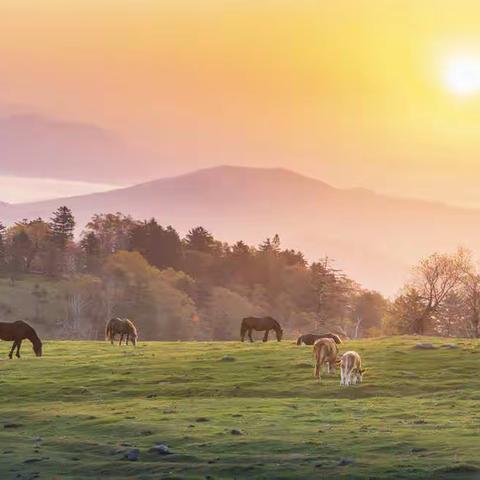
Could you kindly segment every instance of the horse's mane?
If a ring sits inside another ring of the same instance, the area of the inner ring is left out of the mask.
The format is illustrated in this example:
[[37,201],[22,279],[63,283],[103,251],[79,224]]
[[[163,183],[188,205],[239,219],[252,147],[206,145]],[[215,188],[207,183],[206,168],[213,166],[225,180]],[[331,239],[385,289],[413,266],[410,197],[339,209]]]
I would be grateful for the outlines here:
[[123,319],[123,321],[127,323],[131,329],[133,335],[138,336],[138,333],[136,328],[132,321],[131,321],[128,319]]
[[271,317],[270,317],[273,321],[276,327],[280,330],[282,330],[282,328],[278,321],[274,319]]

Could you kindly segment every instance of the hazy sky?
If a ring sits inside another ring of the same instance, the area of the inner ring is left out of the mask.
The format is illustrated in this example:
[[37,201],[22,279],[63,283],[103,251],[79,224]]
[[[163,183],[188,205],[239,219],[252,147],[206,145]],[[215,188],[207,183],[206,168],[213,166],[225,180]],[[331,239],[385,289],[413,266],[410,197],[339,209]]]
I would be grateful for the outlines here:
[[480,190],[477,184],[480,168],[480,3],[476,0],[363,0],[309,1],[189,0],[1,0],[0,9],[0,102],[14,109],[30,110],[54,117],[94,124],[118,132],[128,143],[156,154],[155,177],[222,163],[262,166],[285,166],[341,186],[362,186],[393,194],[432,198],[454,203],[480,205]]

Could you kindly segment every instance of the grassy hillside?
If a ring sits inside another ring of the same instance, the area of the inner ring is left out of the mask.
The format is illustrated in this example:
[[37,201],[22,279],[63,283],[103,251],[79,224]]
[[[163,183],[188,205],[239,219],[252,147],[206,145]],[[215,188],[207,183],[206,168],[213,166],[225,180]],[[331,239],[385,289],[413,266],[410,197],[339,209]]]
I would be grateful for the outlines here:
[[[6,321],[25,320],[33,322],[40,335],[45,333],[55,331],[55,324],[60,321],[65,315],[65,309],[61,301],[64,297],[62,290],[64,282],[62,280],[50,279],[43,275],[30,275],[22,275],[12,286],[10,279],[5,276],[0,276],[0,321]],[[42,297],[37,297],[35,294],[38,289],[41,293]]]
[[[480,342],[458,342],[460,349],[414,350],[418,338],[398,338],[350,342],[342,347],[356,349],[363,355],[367,371],[362,386],[340,388],[338,376],[325,377],[321,386],[315,383],[312,375],[310,347],[297,347],[290,342],[262,344],[220,343],[141,343],[136,349],[91,342],[46,342],[42,359],[33,357],[29,344],[25,344],[22,360],[4,360],[8,345],[1,341],[0,384],[2,399],[0,406],[0,474],[1,479],[174,478],[392,478],[474,479],[480,477],[480,377],[477,370],[480,364]],[[148,451],[157,443],[166,444],[174,454],[164,455]],[[138,461],[123,460],[123,454],[135,448],[140,450]]]

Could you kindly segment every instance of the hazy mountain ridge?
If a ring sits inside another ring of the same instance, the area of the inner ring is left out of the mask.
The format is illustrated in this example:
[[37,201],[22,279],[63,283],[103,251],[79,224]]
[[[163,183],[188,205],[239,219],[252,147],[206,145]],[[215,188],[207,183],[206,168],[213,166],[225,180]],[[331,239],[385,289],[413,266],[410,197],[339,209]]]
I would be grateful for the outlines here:
[[[135,151],[113,132],[92,124],[60,120],[37,114],[27,113],[12,113],[0,117],[0,137],[1,153],[0,174],[24,176],[26,171],[30,177],[47,177],[71,180],[117,183],[124,183],[128,176],[125,171],[113,167],[119,163],[131,163],[139,158],[140,153]],[[145,177],[139,175],[138,180]]]
[[283,169],[266,169],[222,166],[106,192],[34,203],[0,206],[0,217],[5,224],[22,218],[47,217],[61,204],[66,204],[74,211],[79,227],[83,227],[93,213],[121,211],[142,219],[155,216],[161,224],[171,224],[182,233],[193,226],[202,225],[211,230],[218,239],[232,242],[241,239],[251,244],[257,244],[267,237],[279,232],[284,247],[300,249],[312,260],[324,255],[332,256],[341,267],[366,286],[390,293],[399,288],[411,264],[417,261],[419,257],[437,250],[450,250],[461,244],[474,249],[480,242],[480,211],[452,207],[437,203],[383,196],[363,189],[337,189],[323,182]]

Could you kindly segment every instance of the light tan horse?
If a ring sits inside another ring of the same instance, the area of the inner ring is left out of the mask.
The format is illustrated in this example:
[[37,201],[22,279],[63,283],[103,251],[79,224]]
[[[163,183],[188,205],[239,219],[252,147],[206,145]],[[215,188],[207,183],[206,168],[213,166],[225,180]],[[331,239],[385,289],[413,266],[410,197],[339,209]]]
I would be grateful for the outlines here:
[[138,337],[137,329],[131,321],[127,319],[113,318],[107,323],[105,335],[106,335],[106,340],[110,340],[112,344],[114,343],[115,335],[118,334],[120,335],[120,340],[119,345],[121,345],[125,335],[126,337],[126,344],[127,346],[130,339],[132,343],[135,347]]
[[320,383],[321,379],[321,369],[323,365],[326,365],[328,373],[335,370],[337,363],[338,346],[333,339],[327,338],[321,338],[314,343],[313,351],[314,361],[314,375]]

